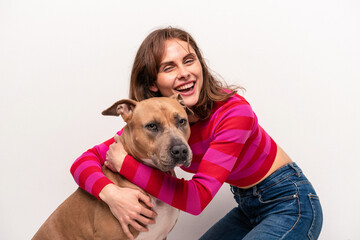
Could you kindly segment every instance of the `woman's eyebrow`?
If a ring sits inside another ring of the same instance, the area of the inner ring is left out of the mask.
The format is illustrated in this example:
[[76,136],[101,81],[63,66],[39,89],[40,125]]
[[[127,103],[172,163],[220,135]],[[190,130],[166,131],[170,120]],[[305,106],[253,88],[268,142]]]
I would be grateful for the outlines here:
[[160,63],[160,66],[158,67],[161,67],[165,65],[172,64],[175,62],[173,61],[166,61],[168,62],[164,62]]
[[[159,68],[165,65],[172,64],[174,64],[174,61],[168,61],[160,63]],[[186,54],[183,58],[184,59],[186,59],[190,57],[196,57],[196,54],[194,53],[190,53]]]
[[196,54],[194,53],[190,53],[192,52],[188,53],[186,56],[185,55],[183,59],[185,59],[189,57],[196,57]]

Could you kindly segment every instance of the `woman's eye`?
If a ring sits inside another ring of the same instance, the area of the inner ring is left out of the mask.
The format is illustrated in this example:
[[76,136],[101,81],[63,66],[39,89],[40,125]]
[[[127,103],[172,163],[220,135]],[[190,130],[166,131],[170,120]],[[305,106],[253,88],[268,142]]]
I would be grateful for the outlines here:
[[180,119],[179,122],[180,125],[182,126],[186,125],[187,121],[186,119]]
[[187,59],[185,62],[185,64],[188,64],[194,62],[194,59]]
[[172,70],[173,68],[173,66],[167,66],[169,67],[165,67],[163,70],[164,72],[168,72]]

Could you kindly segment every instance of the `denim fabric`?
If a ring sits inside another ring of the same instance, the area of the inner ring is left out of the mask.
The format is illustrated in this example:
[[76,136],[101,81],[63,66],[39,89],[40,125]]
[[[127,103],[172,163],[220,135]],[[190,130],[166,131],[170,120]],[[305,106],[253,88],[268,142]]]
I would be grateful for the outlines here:
[[304,175],[299,167],[295,163],[291,163],[280,168],[256,186],[244,190],[231,185],[231,189],[238,206],[233,209],[223,218],[219,221],[200,238],[202,240],[227,240],[240,239],[247,240],[262,239],[266,240],[277,239],[297,239],[301,240],[308,239],[317,239],[321,231],[323,218],[322,211],[319,199],[312,185]]

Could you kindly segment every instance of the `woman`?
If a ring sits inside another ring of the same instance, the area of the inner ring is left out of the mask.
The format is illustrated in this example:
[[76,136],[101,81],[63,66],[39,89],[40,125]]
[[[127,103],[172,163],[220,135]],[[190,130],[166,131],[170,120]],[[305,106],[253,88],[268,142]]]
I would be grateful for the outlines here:
[[[195,174],[191,180],[178,179],[144,165],[140,164],[125,152],[117,136],[89,150],[76,160],[71,169],[72,174],[79,185],[90,193],[106,202],[121,224],[126,234],[132,239],[128,228],[129,224],[141,231],[147,230],[138,223],[151,224],[156,213],[141,206],[139,200],[152,207],[148,197],[135,190],[121,189],[113,184],[101,173],[101,165],[105,163],[111,169],[118,172],[137,185],[146,186],[145,190],[161,200],[179,209],[195,215],[200,214],[213,198],[224,182],[229,183],[238,206],[231,211],[203,235],[202,239],[316,239],[320,233],[322,222],[322,212],[319,200],[314,189],[301,170],[260,126],[256,116],[249,104],[244,98],[236,94],[236,89],[222,86],[220,82],[213,77],[203,59],[200,51],[192,37],[187,32],[174,28],[167,28],[154,31],[144,41],[136,54],[131,76],[130,98],[138,101],[155,96],[170,96],[179,92],[188,107],[196,114],[189,116],[191,131],[189,144],[193,152],[193,159],[190,167],[181,169]],[[140,177],[133,173],[140,169],[147,177]],[[124,171],[131,168],[133,171]]]

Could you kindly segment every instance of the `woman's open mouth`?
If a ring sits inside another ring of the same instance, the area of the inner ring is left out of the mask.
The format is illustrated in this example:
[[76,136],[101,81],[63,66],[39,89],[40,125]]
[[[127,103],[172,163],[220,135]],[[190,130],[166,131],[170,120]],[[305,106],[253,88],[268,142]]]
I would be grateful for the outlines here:
[[191,95],[193,91],[195,86],[195,82],[190,82],[192,83],[188,83],[174,89],[177,91],[182,95]]

